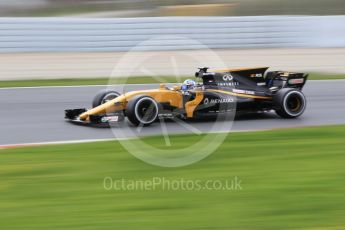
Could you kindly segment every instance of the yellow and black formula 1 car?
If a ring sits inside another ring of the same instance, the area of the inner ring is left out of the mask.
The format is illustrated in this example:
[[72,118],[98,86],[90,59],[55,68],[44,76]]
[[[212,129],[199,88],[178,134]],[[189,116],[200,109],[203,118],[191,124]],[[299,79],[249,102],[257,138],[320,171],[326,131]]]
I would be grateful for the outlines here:
[[103,90],[96,95],[93,101],[93,108],[89,109],[73,109],[65,110],[65,118],[74,123],[102,127],[121,121],[126,117],[133,124],[146,126],[151,124],[159,118],[183,118],[183,119],[212,117],[228,113],[266,111],[275,110],[278,115],[284,118],[295,118],[301,115],[304,111],[306,107],[306,100],[304,95],[301,91],[307,80],[307,74],[281,71],[266,72],[268,67],[260,68],[236,69],[208,72],[208,68],[200,68],[194,75],[203,82],[195,84],[191,79],[181,86],[176,86],[169,88],[162,84],[159,88],[155,89],[134,91],[122,94],[111,90]]

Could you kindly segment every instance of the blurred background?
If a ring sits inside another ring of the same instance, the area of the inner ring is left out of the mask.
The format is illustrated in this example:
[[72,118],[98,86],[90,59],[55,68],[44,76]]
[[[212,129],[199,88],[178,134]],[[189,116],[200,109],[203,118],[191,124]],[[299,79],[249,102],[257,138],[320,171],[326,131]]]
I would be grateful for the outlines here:
[[[53,78],[88,78],[109,77],[115,66],[126,52],[134,50],[139,58],[149,52],[155,57],[145,61],[145,68],[158,75],[171,75],[171,56],[176,60],[180,75],[191,75],[199,64],[191,60],[186,60],[185,56],[195,56],[197,50],[210,49],[218,55],[228,67],[237,68],[251,66],[270,66],[274,69],[287,69],[293,71],[301,71],[331,73],[344,73],[345,48],[345,2],[340,0],[220,0],[213,1],[199,0],[184,1],[180,0],[100,0],[0,0],[0,80],[9,80]],[[135,70],[132,74],[136,76],[144,76],[149,73]],[[209,63],[210,68],[219,68],[216,63]]]
[[282,15],[337,15],[344,14],[345,2],[341,0],[216,0],[212,1],[202,0],[166,0],[162,1],[156,0],[11,0],[0,0],[0,12],[2,16],[76,16],[99,17],[139,17],[162,16],[227,16]]

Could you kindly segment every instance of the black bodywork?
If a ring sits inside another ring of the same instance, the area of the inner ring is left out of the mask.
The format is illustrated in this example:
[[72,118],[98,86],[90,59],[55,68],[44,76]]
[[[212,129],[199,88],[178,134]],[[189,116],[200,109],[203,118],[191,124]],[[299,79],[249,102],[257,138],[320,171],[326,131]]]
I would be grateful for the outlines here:
[[196,109],[194,113],[194,117],[202,117],[215,115],[235,110],[238,112],[248,112],[267,111],[275,109],[274,96],[281,88],[291,88],[301,90],[307,81],[308,74],[280,71],[276,71],[266,72],[269,67],[260,67],[262,68],[257,68],[233,70],[225,70],[217,72],[207,72],[208,68],[199,68],[199,71],[195,73],[196,78],[201,78],[202,82],[201,86],[204,92],[204,98],[201,104]]

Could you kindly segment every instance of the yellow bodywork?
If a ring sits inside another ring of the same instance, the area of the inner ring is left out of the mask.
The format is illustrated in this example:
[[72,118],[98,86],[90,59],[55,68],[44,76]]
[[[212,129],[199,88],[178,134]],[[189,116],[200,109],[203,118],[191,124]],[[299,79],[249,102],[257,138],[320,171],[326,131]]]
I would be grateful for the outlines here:
[[196,96],[194,100],[187,102],[185,106],[187,117],[191,118],[192,116],[193,118],[193,113],[198,105],[200,104],[204,97],[204,95],[202,91],[196,91]]
[[159,89],[146,90],[134,91],[123,94],[118,97],[99,106],[82,113],[79,117],[82,120],[88,120],[90,115],[95,115],[108,113],[125,110],[127,104],[129,100],[130,100],[136,96],[142,95],[149,96],[155,99],[159,103],[168,103],[172,106],[181,109],[185,108],[188,117],[193,117],[193,113],[198,104],[202,101],[203,97],[202,91],[196,91],[196,98],[192,101],[187,102],[185,106],[183,104],[183,95],[181,91],[176,88],[172,90],[168,89],[162,84]]
[[[98,115],[120,111],[124,111],[126,108],[128,102],[136,96],[142,95],[143,96],[149,96],[159,103],[166,103],[173,107],[184,110],[187,117],[192,118],[195,110],[197,106],[201,103],[204,98],[204,91],[200,90],[196,90],[190,91],[196,94],[194,100],[186,102],[184,105],[183,94],[179,87],[175,86],[172,90],[165,87],[165,85],[161,85],[158,89],[144,90],[135,91],[129,92],[119,96],[116,98],[101,105],[91,109],[78,116],[82,120],[89,120],[89,115]],[[227,91],[221,90],[209,89],[205,92],[212,92],[226,94],[234,96],[247,98],[258,99],[272,99],[272,97],[243,94]]]

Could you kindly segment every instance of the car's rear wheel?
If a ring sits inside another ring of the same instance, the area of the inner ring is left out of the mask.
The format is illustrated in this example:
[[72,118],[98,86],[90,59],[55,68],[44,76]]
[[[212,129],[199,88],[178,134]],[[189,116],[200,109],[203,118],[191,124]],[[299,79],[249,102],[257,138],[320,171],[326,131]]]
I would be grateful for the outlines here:
[[146,96],[139,96],[134,98],[128,102],[126,108],[125,113],[129,121],[136,126],[143,125],[143,126],[147,126],[153,123],[157,119],[159,112],[159,105],[152,97]]
[[306,99],[304,95],[300,90],[288,88],[285,88],[278,91],[274,98],[275,110],[278,115],[284,118],[294,118],[298,117],[304,113],[306,106]]
[[116,98],[120,95],[118,92],[111,90],[106,89],[99,91],[93,100],[92,105],[93,108],[105,103]]

